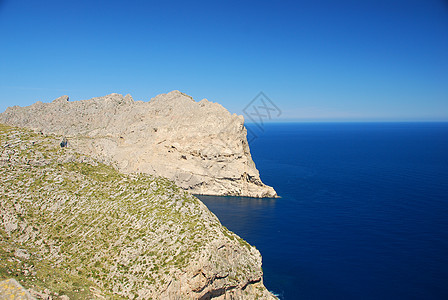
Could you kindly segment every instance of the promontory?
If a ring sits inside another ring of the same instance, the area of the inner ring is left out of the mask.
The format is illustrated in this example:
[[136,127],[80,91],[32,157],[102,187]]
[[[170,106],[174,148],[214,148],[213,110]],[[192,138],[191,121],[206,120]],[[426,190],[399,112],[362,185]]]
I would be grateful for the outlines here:
[[114,165],[117,169],[126,173],[141,173],[162,176],[174,181],[177,185],[193,194],[226,195],[257,197],[277,197],[275,190],[262,182],[259,173],[251,156],[243,117],[230,113],[221,105],[204,99],[198,102],[191,97],[178,91],[173,91],[155,97],[148,102],[136,101],[129,95],[114,94],[82,101],[69,101],[69,96],[63,96],[50,103],[39,102],[27,107],[10,107],[0,115],[0,123],[32,129],[43,134],[55,134],[66,137],[69,146],[102,162]]

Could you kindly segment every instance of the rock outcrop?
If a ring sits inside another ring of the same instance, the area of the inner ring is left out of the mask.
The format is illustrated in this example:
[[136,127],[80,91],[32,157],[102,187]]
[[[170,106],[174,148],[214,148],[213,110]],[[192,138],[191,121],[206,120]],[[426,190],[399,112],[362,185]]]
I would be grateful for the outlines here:
[[22,286],[14,279],[8,279],[0,282],[0,299],[29,300],[34,300],[37,298],[35,298]]
[[212,299],[274,299],[263,285],[261,258],[259,251],[221,225],[218,219],[196,198],[165,178],[142,174],[124,174],[68,147],[60,148],[61,137],[48,136],[0,124],[0,261],[0,280],[14,278],[38,299]]
[[124,96],[117,94],[87,100],[70,102],[67,96],[63,96],[50,103],[38,102],[28,107],[10,107],[0,115],[0,122],[11,125],[29,128],[45,133],[53,133],[68,137],[69,146],[106,162],[114,163],[119,170],[126,172],[138,172],[163,176],[172,180],[178,185],[194,194],[225,195],[234,195],[254,197],[275,197],[276,193],[273,188],[263,184],[251,156],[246,136],[243,117],[231,114],[222,106],[204,99],[196,103],[192,98],[178,91],[174,91],[167,94],[158,95],[149,102],[134,101],[130,95]]

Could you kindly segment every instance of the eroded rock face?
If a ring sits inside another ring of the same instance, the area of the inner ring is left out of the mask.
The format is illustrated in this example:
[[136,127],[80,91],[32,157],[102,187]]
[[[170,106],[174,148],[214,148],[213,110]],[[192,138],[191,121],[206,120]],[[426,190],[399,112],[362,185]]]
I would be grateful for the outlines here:
[[17,126],[30,128],[46,133],[54,133],[68,137],[70,146],[104,161],[113,163],[123,172],[139,172],[167,177],[183,188],[195,194],[224,195],[236,195],[254,197],[275,197],[276,193],[273,188],[263,184],[251,156],[246,134],[243,117],[231,114],[222,106],[204,99],[196,103],[192,98],[178,91],[174,91],[167,94],[158,95],[149,102],[134,101],[130,95],[111,94],[107,96],[81,101],[69,102],[67,96],[63,96],[50,103],[38,102],[28,107],[11,107],[0,115],[0,122]]
[[21,278],[21,284],[39,299],[65,299],[112,299],[118,296],[129,299],[275,299],[264,286],[261,265],[261,256],[258,250],[224,227],[199,199],[180,189],[172,182],[165,178],[142,174],[122,174],[116,170],[70,148],[60,148],[60,137],[40,135],[27,130],[0,125],[0,246],[1,263],[0,278]]

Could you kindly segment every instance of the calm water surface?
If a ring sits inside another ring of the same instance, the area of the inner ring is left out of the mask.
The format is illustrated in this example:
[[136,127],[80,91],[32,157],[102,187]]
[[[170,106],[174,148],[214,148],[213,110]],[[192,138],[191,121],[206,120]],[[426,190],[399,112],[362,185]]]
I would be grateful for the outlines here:
[[265,183],[274,187],[282,199],[255,199],[240,197],[199,196],[201,200],[217,215],[223,224],[257,247],[262,252],[265,286],[283,299],[448,299],[448,123],[383,123],[303,124],[273,124],[264,126],[264,132],[257,132],[257,137],[251,141],[251,153]]

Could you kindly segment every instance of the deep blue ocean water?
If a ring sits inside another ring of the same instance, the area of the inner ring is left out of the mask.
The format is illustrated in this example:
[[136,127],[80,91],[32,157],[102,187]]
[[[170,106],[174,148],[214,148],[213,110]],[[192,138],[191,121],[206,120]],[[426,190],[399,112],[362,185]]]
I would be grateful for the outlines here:
[[265,183],[274,187],[282,199],[256,199],[240,197],[199,196],[201,200],[216,214],[224,225],[257,247],[263,256],[264,281],[267,288],[285,299],[448,299],[448,123],[298,123],[264,125],[262,133],[258,128],[257,137],[251,141],[251,153]]

